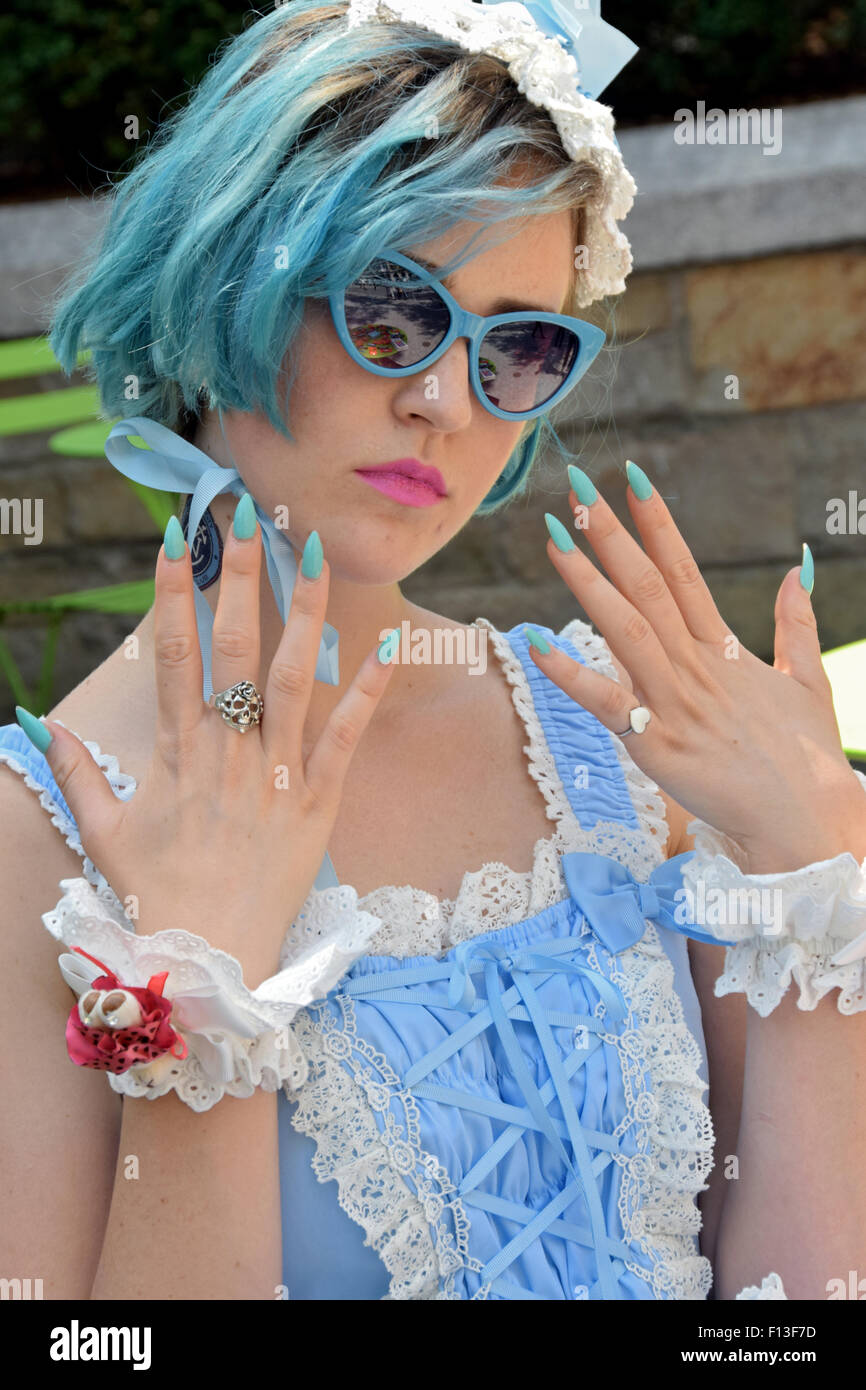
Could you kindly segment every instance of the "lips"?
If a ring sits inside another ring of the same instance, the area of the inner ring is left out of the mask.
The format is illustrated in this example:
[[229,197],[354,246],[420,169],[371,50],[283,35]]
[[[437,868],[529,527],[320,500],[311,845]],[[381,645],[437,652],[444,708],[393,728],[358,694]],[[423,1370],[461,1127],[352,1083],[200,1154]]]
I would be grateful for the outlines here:
[[441,496],[447,495],[447,487],[439,470],[434,467],[428,466],[415,459],[403,459],[376,466],[369,466],[357,469],[360,473],[378,476],[388,475],[405,477],[411,480],[424,483]]

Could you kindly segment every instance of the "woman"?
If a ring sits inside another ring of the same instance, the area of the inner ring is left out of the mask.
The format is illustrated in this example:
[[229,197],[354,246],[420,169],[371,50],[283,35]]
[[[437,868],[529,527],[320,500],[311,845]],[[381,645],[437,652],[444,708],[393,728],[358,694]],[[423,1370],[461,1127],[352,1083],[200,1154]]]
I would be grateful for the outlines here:
[[[583,471],[572,469],[569,504],[601,568],[549,517],[548,558],[595,624],[498,632],[484,618],[465,626],[406,601],[399,585],[478,513],[494,512],[524,488],[547,412],[586,368],[594,335],[574,310],[621,287],[631,261],[617,225],[631,194],[603,107],[574,98],[575,124],[521,95],[507,55],[539,53],[542,79],[561,63],[545,25],[505,7],[305,3],[267,15],[229,45],[188,106],[120,189],[103,245],[56,315],[53,345],[66,366],[89,343],[106,412],[123,415],[131,384],[138,414],[115,429],[106,452],[125,473],[186,492],[197,574],[175,518],[156,564],[156,602],[133,636],[40,724],[24,713],[4,731],[2,761],[26,780],[3,778],[5,922],[29,1019],[28,1065],[3,1083],[18,1120],[8,1144],[17,1200],[5,1223],[6,1263],[45,1271],[48,1297],[643,1299],[815,1296],[862,1256],[866,1198],[851,1186],[865,1143],[847,1113],[864,1047],[862,963],[828,963],[861,933],[866,798],[842,751],[820,659],[805,558],[779,589],[775,667],[736,647],[657,491],[630,463],[628,502],[644,548],[627,535]],[[772,884],[784,909],[771,932],[731,915],[714,927],[677,912],[684,886]],[[389,662],[407,620],[412,633],[488,640],[494,657],[478,679],[453,661]],[[794,974],[807,1009],[838,985],[839,1005],[802,1016],[786,988]],[[285,614],[287,543],[300,566]],[[142,461],[126,438],[139,431],[155,450]],[[854,890],[848,918],[835,899]]]

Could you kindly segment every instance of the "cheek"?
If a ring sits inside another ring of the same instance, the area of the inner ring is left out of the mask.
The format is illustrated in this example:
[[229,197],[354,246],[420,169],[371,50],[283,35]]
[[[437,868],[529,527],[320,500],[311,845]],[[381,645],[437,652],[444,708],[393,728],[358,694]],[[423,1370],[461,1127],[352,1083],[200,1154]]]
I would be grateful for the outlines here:
[[[364,390],[370,396],[370,383],[376,379],[352,362],[341,345],[327,308],[308,304],[302,325],[291,352],[297,365],[291,399],[292,429],[301,428],[304,420],[319,421],[324,418],[333,421],[344,413],[353,416],[361,404]],[[288,368],[289,355],[283,364]]]

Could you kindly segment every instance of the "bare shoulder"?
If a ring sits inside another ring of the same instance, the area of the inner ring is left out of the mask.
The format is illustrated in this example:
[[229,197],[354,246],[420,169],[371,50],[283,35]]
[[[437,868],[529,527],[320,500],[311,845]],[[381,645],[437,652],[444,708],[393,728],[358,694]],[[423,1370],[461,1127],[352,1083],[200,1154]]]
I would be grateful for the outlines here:
[[116,756],[121,771],[140,781],[153,746],[156,716],[156,700],[151,658],[137,655],[138,650],[150,651],[145,636],[151,620],[149,613],[130,636],[142,639],[139,644],[119,647],[47,713],[46,718],[59,720],[83,740],[97,742],[102,753]]

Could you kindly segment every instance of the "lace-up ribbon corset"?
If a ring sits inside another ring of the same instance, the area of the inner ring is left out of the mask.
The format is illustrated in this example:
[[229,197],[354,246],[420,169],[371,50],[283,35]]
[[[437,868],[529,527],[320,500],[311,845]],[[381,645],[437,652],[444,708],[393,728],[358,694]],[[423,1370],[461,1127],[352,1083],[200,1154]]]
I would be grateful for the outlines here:
[[639,1205],[640,1182],[650,1161],[647,1129],[658,1113],[637,1024],[616,981],[616,954],[641,936],[648,916],[687,935],[694,930],[675,921],[675,890],[680,887],[683,855],[659,865],[648,883],[638,883],[618,861],[592,854],[563,855],[562,868],[572,896],[524,921],[457,945],[441,961],[421,956],[406,965],[390,957],[363,957],[314,1013],[328,1017],[323,1044],[362,1085],[397,1167],[425,1200],[425,1211],[439,1226],[440,1269],[447,1271],[452,1297],[526,1299],[651,1297],[652,1255],[641,1240],[624,1238]]

